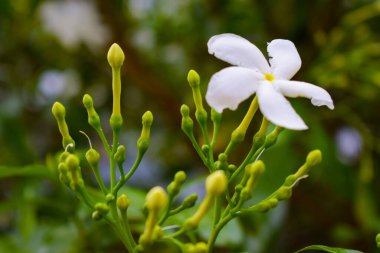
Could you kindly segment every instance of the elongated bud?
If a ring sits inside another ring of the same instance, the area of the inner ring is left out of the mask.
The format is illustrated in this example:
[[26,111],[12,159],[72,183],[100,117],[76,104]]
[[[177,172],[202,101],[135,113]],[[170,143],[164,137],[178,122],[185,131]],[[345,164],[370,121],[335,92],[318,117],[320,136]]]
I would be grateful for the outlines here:
[[146,111],[148,112],[145,112],[142,118],[142,129],[140,137],[137,142],[137,145],[138,149],[141,153],[145,153],[149,146],[150,142],[150,129],[153,122],[153,115],[150,111]]
[[124,54],[120,46],[115,43],[110,47],[108,53],[107,58],[110,65],[112,69],[112,80],[113,102],[113,108],[112,113],[110,119],[110,125],[113,131],[117,134],[120,132],[121,127],[123,123],[123,119],[121,115],[120,103],[121,91],[121,84],[120,69],[123,63],[124,59]]
[[162,187],[156,186],[150,190],[146,196],[145,205],[148,210],[148,216],[146,220],[145,227],[144,231],[139,240],[140,244],[144,245],[149,244],[159,237],[157,236],[162,236],[162,233],[156,232],[162,229],[157,225],[159,212],[164,209],[167,205],[168,201],[168,197],[166,193]]
[[276,142],[279,135],[283,129],[283,128],[276,126],[274,130],[270,133],[267,136],[265,140],[265,147],[266,149],[274,145]]
[[206,191],[206,195],[196,212],[189,218],[185,221],[184,228],[187,230],[191,230],[196,228],[204,217],[208,211],[212,206],[215,197],[221,194],[226,190],[228,181],[226,176],[224,172],[219,170],[209,175],[206,179],[205,185]]
[[121,210],[119,211],[126,211],[128,208],[130,204],[130,201],[128,197],[124,194],[123,194],[119,196],[116,203],[117,203],[117,207]]
[[112,68],[120,68],[123,64],[125,57],[123,51],[117,43],[113,43],[108,52],[107,57],[109,63]]
[[193,136],[193,128],[194,124],[193,121],[189,115],[189,107],[186,105],[182,105],[180,110],[181,112],[182,117],[181,128],[182,130],[188,137]]
[[318,164],[322,161],[322,154],[320,150],[314,150],[310,152],[309,153],[306,159],[306,161],[307,165],[312,166],[314,166]]
[[176,196],[179,192],[183,184],[186,179],[186,175],[184,171],[178,171],[175,175],[174,180],[168,185],[167,190],[168,193],[172,198]]
[[64,149],[73,152],[75,148],[75,143],[69,133],[68,127],[66,123],[65,116],[66,113],[65,108],[61,103],[57,102],[56,101],[53,105],[52,109],[52,113],[56,120],[58,125],[59,130],[62,136],[62,144]]
[[195,205],[196,202],[198,198],[198,195],[196,194],[192,194],[185,198],[185,199],[182,204],[183,207],[185,208],[189,208]]
[[248,178],[248,179],[242,192],[241,193],[241,197],[246,200],[247,199],[251,196],[253,189],[257,182],[258,178],[262,175],[265,170],[265,165],[260,159],[252,164],[247,165],[245,168],[245,173]]
[[87,94],[85,94],[83,98],[83,104],[85,107],[87,111],[88,117],[88,122],[94,129],[99,130],[101,127],[100,118],[94,107],[94,105],[93,100],[91,96]]
[[70,186],[73,190],[75,190],[79,187],[83,187],[83,180],[81,174],[79,163],[79,159],[76,155],[72,155],[72,154],[67,157],[65,162],[68,169],[71,175],[71,179]]
[[190,70],[187,78],[193,94],[193,98],[196,108],[195,116],[197,121],[198,121],[202,128],[207,127],[205,126],[207,119],[207,113],[205,109],[203,108],[202,95],[200,89],[200,78],[197,72],[193,70]]
[[214,172],[207,177],[206,180],[205,187],[206,185],[206,191],[208,195],[218,195],[222,193],[226,190],[228,181],[226,176],[224,172],[220,170],[219,170],[215,172]]

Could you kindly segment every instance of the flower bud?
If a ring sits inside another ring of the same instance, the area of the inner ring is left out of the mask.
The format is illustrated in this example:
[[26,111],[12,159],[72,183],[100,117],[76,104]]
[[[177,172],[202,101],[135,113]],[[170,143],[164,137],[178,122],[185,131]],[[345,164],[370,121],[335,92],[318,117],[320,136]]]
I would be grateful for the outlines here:
[[97,130],[101,128],[100,118],[94,107],[93,100],[91,96],[87,94],[85,94],[83,98],[83,103],[87,111],[88,117],[88,122],[93,128]]
[[194,70],[190,70],[188,73],[187,79],[189,84],[191,87],[195,86],[199,86],[200,82],[200,78],[199,74],[195,71]]
[[277,191],[276,198],[280,201],[289,199],[292,195],[292,188],[287,186],[281,186]]
[[99,214],[103,216],[107,214],[109,212],[109,208],[107,204],[100,202],[99,202],[95,204],[95,210],[98,211]]
[[85,155],[86,159],[90,165],[90,166],[94,168],[98,166],[99,161],[100,157],[100,154],[94,149],[92,148],[88,150]]
[[228,182],[227,178],[224,172],[220,170],[218,170],[209,175],[206,179],[206,184],[205,182],[206,187],[206,190],[207,194],[216,195],[218,195],[222,193],[226,190]]
[[175,175],[174,180],[168,185],[167,190],[168,193],[172,198],[178,194],[186,178],[186,176],[185,172],[181,171],[178,171]]
[[376,235],[376,240],[377,248],[380,248],[380,233]]
[[180,110],[182,117],[181,128],[184,133],[188,136],[192,136],[193,134],[193,125],[194,125],[193,121],[189,115],[189,108],[187,105],[183,104],[180,109]]
[[146,196],[145,203],[146,207],[151,211],[158,212],[164,208],[167,204],[168,202],[168,198],[167,194],[163,188],[158,186],[156,186],[151,189]]
[[150,142],[150,129],[153,122],[153,116],[151,112],[150,111],[146,111],[148,112],[145,112],[142,118],[142,125],[143,125],[140,137],[137,142],[137,145],[138,149],[141,153],[145,153],[149,146]]
[[57,102],[56,101],[53,105],[52,109],[52,113],[56,120],[58,125],[58,127],[62,137],[62,142],[63,148],[69,150],[67,151],[73,152],[75,147],[75,143],[69,133],[68,127],[65,120],[65,108],[61,103]]
[[106,199],[107,203],[112,202],[115,198],[115,196],[113,194],[109,193],[106,195]]
[[118,208],[122,211],[126,211],[130,204],[130,201],[128,197],[124,194],[120,195],[122,196],[119,196],[116,203]]
[[121,145],[119,146],[118,147],[114,156],[115,160],[118,164],[122,164],[126,159],[126,150],[125,146]]
[[185,198],[185,199],[182,204],[183,207],[185,208],[189,208],[195,205],[196,202],[198,198],[198,195],[196,194],[192,194]]
[[306,164],[309,166],[314,166],[320,163],[322,159],[322,155],[320,150],[314,150],[310,152],[309,153],[306,159]]
[[120,68],[123,64],[125,57],[123,52],[119,45],[115,43],[113,43],[108,52],[107,57],[109,63],[112,68]]

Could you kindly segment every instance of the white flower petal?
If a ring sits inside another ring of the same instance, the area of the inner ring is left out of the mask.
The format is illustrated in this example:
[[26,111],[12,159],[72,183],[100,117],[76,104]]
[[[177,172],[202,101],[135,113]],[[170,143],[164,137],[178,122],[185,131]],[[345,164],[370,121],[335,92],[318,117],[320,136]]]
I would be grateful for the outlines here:
[[206,100],[210,106],[220,113],[226,108],[233,110],[235,110],[240,103],[252,95],[256,91],[259,81],[263,78],[261,74],[251,69],[240,67],[228,67],[220,71],[213,75],[209,83],[208,89],[206,95]]
[[208,42],[208,49],[209,53],[214,55],[218,58],[231,64],[243,67],[259,69],[261,71],[265,73],[269,73],[270,69],[269,65],[266,59],[262,53],[257,47],[247,40],[239,36],[234,34],[227,34],[222,34],[211,37]]
[[269,43],[267,48],[268,52],[270,58],[269,61],[271,65],[272,74],[278,79],[284,79],[289,80],[297,73],[301,66],[301,59],[295,46],[292,41],[280,39],[275,39]]
[[280,93],[276,91],[274,87],[271,82],[262,82],[257,89],[257,93],[259,104],[260,109],[262,113],[268,120],[276,125],[286,128],[296,130],[303,130],[308,128],[304,122],[300,117],[295,111],[288,100]]
[[332,110],[334,106],[332,99],[328,92],[322,88],[312,84],[304,82],[297,81],[275,80],[274,84],[279,91],[284,95],[290,97],[305,97],[311,99],[311,103],[316,106],[320,106],[325,105]]

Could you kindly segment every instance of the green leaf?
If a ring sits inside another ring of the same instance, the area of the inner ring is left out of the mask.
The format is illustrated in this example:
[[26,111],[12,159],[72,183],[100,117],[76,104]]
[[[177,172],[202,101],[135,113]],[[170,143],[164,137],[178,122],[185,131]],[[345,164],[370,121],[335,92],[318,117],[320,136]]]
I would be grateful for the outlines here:
[[0,166],[0,179],[9,177],[20,176],[41,176],[45,177],[48,176],[52,176],[52,174],[49,168],[43,165],[40,165],[37,164],[33,165],[28,165],[23,167],[13,166]]
[[296,253],[303,252],[309,250],[317,250],[332,253],[363,253],[363,252],[355,250],[349,249],[345,249],[341,248],[331,247],[320,245],[312,245],[304,248],[295,252]]

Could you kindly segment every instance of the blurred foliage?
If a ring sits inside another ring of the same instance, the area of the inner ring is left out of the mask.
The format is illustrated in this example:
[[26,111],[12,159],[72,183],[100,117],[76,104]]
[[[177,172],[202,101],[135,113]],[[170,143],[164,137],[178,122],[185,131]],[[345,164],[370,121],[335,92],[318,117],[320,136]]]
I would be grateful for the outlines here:
[[[124,133],[126,143],[134,143],[142,112],[149,109],[154,112],[156,121],[152,131],[152,147],[148,154],[149,158],[135,183],[150,187],[156,184],[164,185],[177,169],[185,170],[195,178],[205,172],[180,130],[179,104],[191,102],[191,93],[186,83],[186,72],[192,67],[200,73],[204,92],[211,75],[226,65],[208,54],[206,44],[211,35],[227,32],[239,34],[264,49],[266,42],[276,38],[286,38],[295,42],[303,61],[303,66],[295,78],[317,84],[325,88],[332,94],[336,107],[334,111],[313,108],[306,100],[291,102],[311,129],[304,132],[285,131],[275,148],[267,152],[263,159],[267,166],[278,170],[267,172],[256,190],[258,200],[280,185],[284,177],[302,163],[304,155],[311,149],[320,148],[324,156],[324,163],[317,168],[308,180],[298,186],[290,202],[265,215],[246,217],[233,227],[231,234],[241,231],[242,239],[232,249],[239,250],[239,244],[253,252],[291,252],[311,244],[322,244],[356,249],[366,252],[375,252],[374,235],[380,231],[379,192],[380,131],[377,110],[380,106],[380,1],[370,0],[271,0],[263,1],[235,0],[135,0],[85,1],[93,7],[108,32],[103,45],[90,45],[85,39],[69,46],[45,28],[48,22],[41,16],[43,6],[54,1],[34,0],[0,0],[0,223],[0,252],[53,252],[97,252],[121,252],[122,246],[104,224],[91,221],[87,210],[59,184],[50,158],[60,149],[60,138],[50,111],[52,103],[58,99],[67,105],[68,121],[74,138],[83,141],[77,146],[87,148],[87,140],[77,131],[87,129],[85,109],[81,107],[81,94],[90,92],[101,115],[109,114],[111,101],[110,74],[105,57],[107,47],[113,42],[119,42],[126,54],[126,65],[123,71],[126,124],[130,130]],[[73,73],[78,90],[69,97],[67,86],[62,92],[48,93],[43,89],[42,78],[49,70],[57,74]],[[343,127],[351,127],[359,133],[363,142],[352,159],[343,159],[338,149],[337,134]],[[236,112],[225,111],[218,145],[224,146],[229,138],[228,134],[238,123],[249,104],[243,103]],[[153,173],[160,182],[146,179],[149,173]],[[223,244],[217,252],[229,252]],[[131,146],[127,154],[133,156],[135,152]],[[89,24],[78,21],[78,26]],[[49,169],[44,165],[46,158]],[[64,3],[81,1],[60,1]]]

